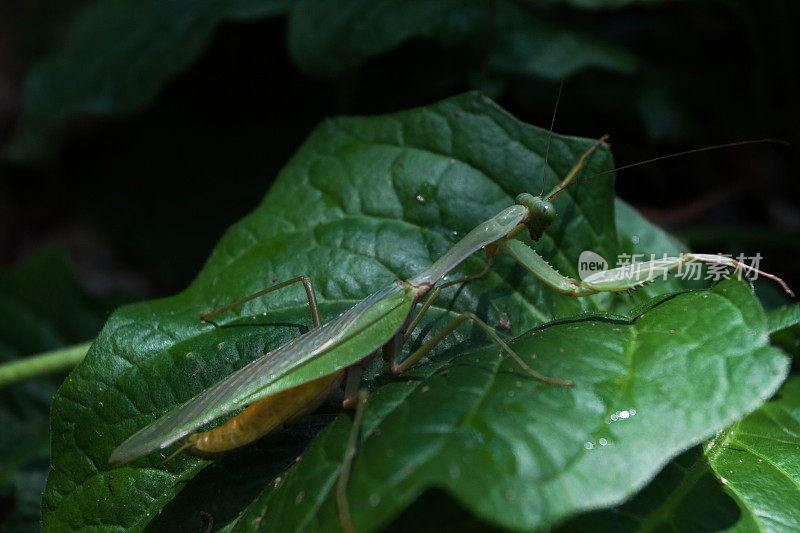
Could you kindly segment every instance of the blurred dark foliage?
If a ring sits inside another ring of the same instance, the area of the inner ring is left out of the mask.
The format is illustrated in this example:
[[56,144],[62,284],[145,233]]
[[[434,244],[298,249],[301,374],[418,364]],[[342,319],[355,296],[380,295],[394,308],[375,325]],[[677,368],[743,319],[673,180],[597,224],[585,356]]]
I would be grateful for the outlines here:
[[[120,305],[142,296],[114,291],[102,299],[89,296],[75,275],[66,249],[62,246],[51,246],[40,251],[13,268],[0,270],[0,363],[10,362],[37,353],[91,340],[114,309]],[[0,531],[35,531],[38,523],[39,505],[49,463],[50,401],[65,377],[63,372],[0,388],[0,462]]]
[[[287,53],[285,16],[221,24],[200,60],[169,83],[145,110],[123,118],[100,118],[84,115],[71,119],[56,153],[50,160],[22,164],[6,160],[2,168],[0,254],[3,264],[13,263],[48,241],[68,241],[91,288],[103,289],[109,283],[146,287],[156,295],[174,293],[188,284],[225,228],[255,206],[276,174],[313,127],[328,115],[384,113],[426,103],[477,87],[485,90],[522,121],[548,125],[559,82],[521,75],[476,76],[472,67],[475,51],[443,46],[425,38],[412,39],[333,78],[315,78],[297,70]],[[669,2],[653,7],[632,6],[616,11],[587,11],[552,7],[549,16],[564,23],[590,27],[637,58],[638,68],[631,76],[588,68],[567,79],[555,128],[558,132],[594,137],[610,132],[618,165],[686,149],[741,139],[777,137],[798,145],[798,48],[794,28],[799,10],[795,2],[771,0],[764,2]],[[796,265],[800,228],[795,172],[798,162],[796,149],[765,145],[705,153],[625,171],[618,176],[618,193],[700,251],[763,254],[765,267],[800,285],[800,268]],[[0,142],[10,140],[24,100],[22,84],[26,70],[58,43],[72,11],[81,4],[75,0],[56,4],[5,2],[2,8],[0,63],[1,110]],[[108,281],[96,287],[92,280],[100,277]]]

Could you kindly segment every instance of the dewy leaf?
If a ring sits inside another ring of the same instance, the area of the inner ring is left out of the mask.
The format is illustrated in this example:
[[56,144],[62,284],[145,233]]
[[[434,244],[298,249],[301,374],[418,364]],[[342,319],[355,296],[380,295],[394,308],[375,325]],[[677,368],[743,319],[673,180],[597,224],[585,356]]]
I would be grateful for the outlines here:
[[79,113],[103,115],[125,115],[141,109],[155,97],[163,85],[191,64],[205,48],[217,26],[226,19],[250,19],[274,14],[286,10],[292,0],[238,0],[231,2],[220,0],[121,0],[110,2],[100,0],[89,5],[78,14],[70,29],[64,47],[35,65],[28,75],[24,89],[24,108],[20,126],[6,152],[9,157],[20,159],[33,159],[47,154],[65,120]]
[[[429,487],[443,487],[483,520],[519,530],[543,529],[578,512],[620,503],[648,482],[673,456],[754,409],[780,385],[787,371],[787,358],[768,344],[763,311],[748,287],[739,281],[725,281],[710,291],[686,293],[667,298],[633,319],[582,317],[547,325],[517,338],[512,347],[544,374],[576,380],[577,386],[570,390],[544,386],[524,376],[510,359],[498,357],[498,348],[452,359],[443,357],[411,374],[411,382],[397,381],[377,390],[365,416],[364,438],[355,461],[348,491],[354,525],[359,531],[375,531]],[[314,530],[336,520],[335,483],[348,424],[339,421],[322,433],[277,489],[269,488],[238,522],[242,531],[252,530],[257,517],[265,531],[287,523],[300,524]]]
[[318,76],[333,76],[357,65],[368,58],[389,50],[412,38],[427,37],[449,47],[458,46],[472,51],[496,71],[519,74],[532,74],[556,80],[590,67],[628,73],[634,69],[635,62],[629,54],[598,39],[578,32],[546,18],[524,2],[508,0],[482,0],[470,2],[442,2],[438,0],[405,0],[395,1],[355,0],[302,0],[295,5],[290,17],[289,44],[293,58],[302,69]]
[[[723,432],[708,445],[693,449],[672,461],[650,484],[630,501],[617,508],[585,514],[567,523],[560,531],[652,531],[664,526],[673,531],[765,531],[796,530],[799,491],[789,483],[789,497],[771,492],[787,480],[775,480],[776,471],[766,466],[742,472],[743,465],[747,462],[762,466],[763,460],[757,453],[775,451],[769,440],[778,428],[783,444],[789,444],[789,461],[776,466],[784,471],[778,477],[788,476],[796,480],[800,479],[800,468],[792,464],[800,450],[800,432],[796,431],[800,417],[800,389],[797,376],[786,382],[771,401],[732,428]],[[767,312],[767,327],[769,332],[784,333],[781,329],[796,323],[796,304]],[[795,410],[794,437],[790,428],[781,427],[777,419],[770,420],[769,412]],[[731,436],[747,431],[749,437],[760,442],[757,451],[741,446]],[[736,471],[739,479],[746,480],[741,485],[730,486],[726,465]],[[757,501],[753,506],[743,501],[741,507],[737,504],[742,498]],[[767,498],[759,497],[759,491],[767,488]],[[727,462],[718,461],[722,455],[729,455]],[[754,422],[760,419],[768,423],[759,425]],[[772,333],[771,338],[774,345],[776,333]],[[738,495],[736,501],[729,494]]]
[[[43,501],[44,527],[67,526],[75,529],[94,524],[139,531],[160,515],[153,527],[191,523],[203,527],[202,511],[214,510],[216,524],[241,527],[271,520],[256,511],[266,504],[286,529],[298,529],[330,514],[330,492],[349,428],[347,413],[322,433],[299,464],[305,473],[279,473],[307,434],[285,447],[269,439],[248,453],[255,468],[237,454],[212,464],[182,455],[165,465],[157,452],[113,471],[108,466],[109,453],[131,434],[260,355],[304,331],[311,322],[301,287],[270,294],[220,317],[220,327],[201,324],[198,314],[302,273],[315,283],[322,316],[328,319],[394,279],[408,279],[429,265],[464,233],[512,203],[518,192],[540,192],[547,131],[521,123],[483,96],[472,92],[426,107],[380,117],[333,119],[320,124],[288,163],[259,207],[228,231],[193,284],[178,296],[121,308],[109,320],[84,361],[69,377],[54,400],[52,419],[52,467]],[[610,476],[602,456],[536,447],[563,439],[582,448],[598,428],[610,430],[608,436],[596,434],[592,445],[602,454],[599,438],[616,439],[629,455],[630,473],[585,501],[600,506],[633,492],[679,451],[757,406],[781,381],[787,361],[776,351],[760,346],[766,339],[764,315],[745,286],[728,283],[704,299],[702,293],[672,298],[640,318],[660,331],[648,345],[629,349],[642,358],[627,390],[628,368],[616,342],[628,343],[636,326],[597,319],[553,326],[517,342],[528,358],[536,350],[544,371],[583,380],[584,386],[571,391],[542,389],[490,350],[470,358],[453,359],[487,343],[484,336],[464,326],[433,354],[434,362],[399,380],[380,373],[371,388],[384,383],[370,403],[371,424],[384,415],[398,422],[380,423],[384,434],[401,433],[405,412],[424,410],[417,430],[401,438],[397,458],[429,448],[466,411],[485,422],[471,435],[502,444],[512,435],[525,465],[557,480],[565,467],[589,477],[573,479],[576,487],[586,491],[595,475]],[[442,326],[441,320],[469,310],[512,337],[554,320],[590,311],[625,311],[632,302],[625,294],[573,299],[553,292],[501,254],[485,280],[446,289],[419,332],[424,336]],[[586,249],[613,261],[620,249],[610,176],[602,176],[568,189],[555,201],[559,216],[535,248],[563,273],[577,277],[577,258]],[[429,464],[419,464],[411,477],[404,471],[375,470],[374,490],[408,482],[395,505],[382,493],[371,499],[363,473],[373,459],[357,459],[353,489],[361,523],[385,523],[431,479],[450,476],[450,463],[435,456]],[[656,414],[636,420],[656,421],[684,415],[686,429],[663,437],[629,436],[624,424],[605,425],[605,416],[642,406]],[[571,498],[543,515],[525,504],[532,490],[511,485],[492,496],[508,504],[505,521],[527,524],[575,513]],[[594,141],[554,135],[545,190],[552,188]],[[540,408],[498,409],[498,419],[491,419],[496,403],[476,403],[475,392],[483,390],[504,398],[547,403]],[[485,455],[472,465],[460,464],[455,476],[498,477]],[[587,175],[612,167],[610,152],[605,147],[588,159]],[[274,508],[269,494],[256,498],[266,485],[284,487],[281,477],[292,489],[280,489],[285,506],[283,514]],[[453,273],[454,278],[483,270],[486,259],[477,253]],[[674,308],[687,299],[710,313],[694,322]],[[704,397],[727,371],[740,389],[723,389],[710,401]],[[527,435],[524,422],[533,413],[549,429]],[[427,394],[419,382],[425,378],[448,395],[446,402]],[[539,355],[538,338],[570,334],[558,347],[551,343]],[[453,358],[452,378],[431,374]],[[573,454],[574,463],[549,462],[552,454]],[[687,352],[696,335],[713,343]],[[370,438],[365,445],[382,458],[386,452]],[[515,461],[498,455],[498,467],[514,469]],[[235,517],[251,502],[250,522]],[[486,515],[485,503],[470,502],[472,511]],[[672,283],[658,282],[651,289],[676,290]],[[661,345],[678,349],[674,358],[666,358]],[[324,508],[308,510],[319,499]],[[610,359],[594,358],[594,349]]]
[[800,530],[800,377],[794,376],[787,381],[775,397],[754,413],[713,439],[708,446],[707,456],[709,463],[729,494],[738,502],[741,509],[741,518],[732,531],[782,531],[791,532]]

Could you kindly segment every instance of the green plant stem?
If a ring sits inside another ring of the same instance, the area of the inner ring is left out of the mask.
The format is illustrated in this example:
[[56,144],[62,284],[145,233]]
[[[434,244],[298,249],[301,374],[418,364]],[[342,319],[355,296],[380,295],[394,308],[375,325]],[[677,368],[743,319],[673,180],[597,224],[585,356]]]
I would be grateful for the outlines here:
[[69,370],[78,364],[85,356],[93,341],[87,342],[34,355],[8,363],[0,365],[0,389],[16,383],[48,374]]

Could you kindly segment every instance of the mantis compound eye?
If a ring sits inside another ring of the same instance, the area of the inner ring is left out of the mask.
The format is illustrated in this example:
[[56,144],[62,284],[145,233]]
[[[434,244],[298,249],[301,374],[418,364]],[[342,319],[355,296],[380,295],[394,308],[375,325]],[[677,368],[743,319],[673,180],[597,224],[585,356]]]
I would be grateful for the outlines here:
[[553,222],[556,216],[556,210],[552,203],[544,200],[541,200],[535,204],[535,210],[538,216],[544,223],[549,224]]

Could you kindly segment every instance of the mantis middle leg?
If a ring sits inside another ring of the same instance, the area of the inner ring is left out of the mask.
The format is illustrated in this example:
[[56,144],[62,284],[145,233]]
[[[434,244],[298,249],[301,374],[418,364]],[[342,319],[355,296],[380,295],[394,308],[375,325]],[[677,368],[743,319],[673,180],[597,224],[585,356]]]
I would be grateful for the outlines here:
[[390,365],[391,370],[396,374],[400,374],[404,372],[425,356],[448,335],[460,325],[467,321],[472,321],[482,329],[492,341],[498,345],[526,372],[538,380],[553,385],[565,387],[572,387],[576,384],[571,381],[546,376],[530,368],[508,345],[492,328],[471,312],[461,314],[399,364],[395,359]]
[[508,345],[495,331],[473,313],[469,312],[461,314],[448,324],[440,331],[401,362],[400,357],[402,345],[407,340],[435,299],[439,296],[441,289],[451,285],[467,282],[484,276],[491,266],[492,258],[490,257],[486,268],[479,274],[446,283],[440,286],[431,293],[423,304],[420,310],[411,322],[404,334],[398,335],[383,346],[384,356],[390,366],[390,370],[396,374],[402,374],[424,357],[448,335],[464,322],[471,321],[480,327],[492,341],[499,345],[523,370],[542,382],[559,386],[570,387],[574,386],[574,382],[546,376],[530,368]]

